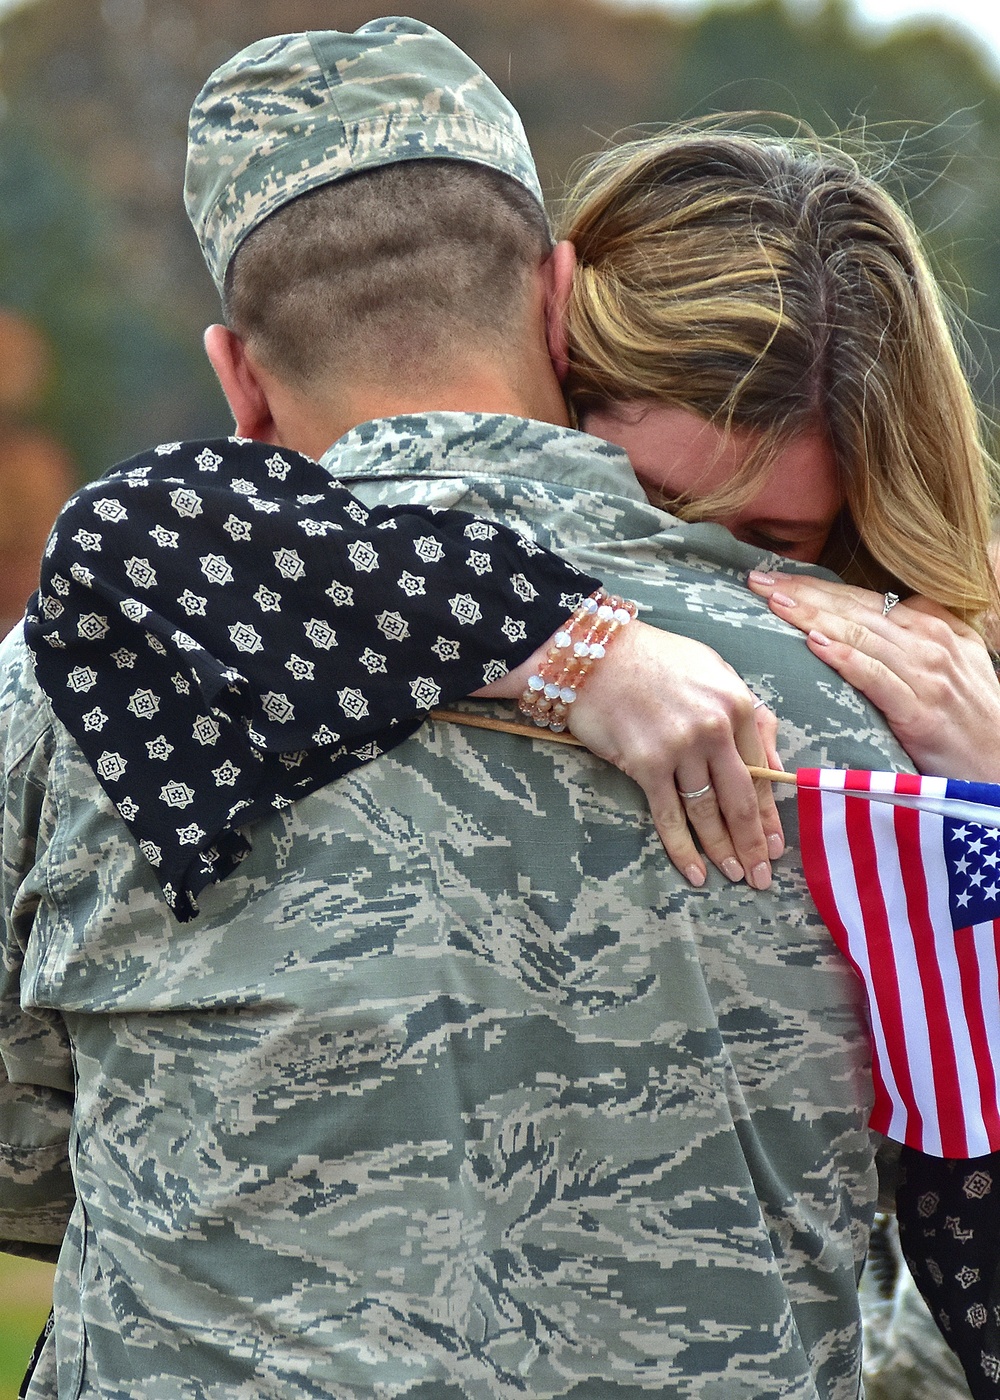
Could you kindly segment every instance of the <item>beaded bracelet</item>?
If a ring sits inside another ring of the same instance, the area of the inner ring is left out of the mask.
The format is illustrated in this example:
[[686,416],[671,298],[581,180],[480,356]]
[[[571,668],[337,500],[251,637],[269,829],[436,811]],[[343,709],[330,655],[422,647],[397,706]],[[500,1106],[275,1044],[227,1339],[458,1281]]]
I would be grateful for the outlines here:
[[609,643],[617,632],[637,616],[637,603],[609,594],[601,587],[582,602],[561,630],[554,634],[546,658],[537,672],[528,678],[527,686],[519,701],[519,710],[538,726],[557,732],[565,731],[568,708],[574,701],[595,660],[603,658]]

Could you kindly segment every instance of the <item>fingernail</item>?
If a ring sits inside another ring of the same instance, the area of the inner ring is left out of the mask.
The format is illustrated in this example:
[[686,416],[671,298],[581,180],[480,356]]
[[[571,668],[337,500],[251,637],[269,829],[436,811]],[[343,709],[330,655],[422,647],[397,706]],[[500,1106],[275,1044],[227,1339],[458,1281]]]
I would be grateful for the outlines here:
[[808,639],[818,646],[825,647],[833,644],[831,639],[821,632],[814,629],[809,631],[808,635]]
[[729,857],[722,862],[721,867],[722,872],[732,881],[736,882],[744,878],[745,871],[739,861],[732,857]]
[[757,570],[751,570],[748,575],[748,581],[754,583],[767,586],[772,585],[777,582],[776,576],[769,573]]
[[770,597],[770,601],[784,607],[792,608],[797,605],[795,600],[779,591],[774,591]]
[[770,865],[766,862],[762,861],[755,866],[750,873],[748,881],[752,887],[758,890],[765,890],[771,885],[771,872]]
[[685,871],[685,876],[689,883],[694,886],[699,888],[705,884],[705,872],[698,865],[691,865]]
[[784,853],[785,847],[783,837],[777,833],[772,833],[767,838],[767,844],[769,852],[772,858],[780,856]]

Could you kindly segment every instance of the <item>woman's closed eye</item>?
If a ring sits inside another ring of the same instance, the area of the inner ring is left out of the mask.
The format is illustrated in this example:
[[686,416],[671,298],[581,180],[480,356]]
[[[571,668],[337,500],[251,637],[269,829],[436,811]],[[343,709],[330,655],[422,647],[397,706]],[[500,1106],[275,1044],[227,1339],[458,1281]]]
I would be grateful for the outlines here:
[[800,536],[792,537],[754,528],[738,527],[731,532],[744,542],[790,558],[814,559],[817,551],[822,549],[830,530],[821,528],[811,532],[805,537]]

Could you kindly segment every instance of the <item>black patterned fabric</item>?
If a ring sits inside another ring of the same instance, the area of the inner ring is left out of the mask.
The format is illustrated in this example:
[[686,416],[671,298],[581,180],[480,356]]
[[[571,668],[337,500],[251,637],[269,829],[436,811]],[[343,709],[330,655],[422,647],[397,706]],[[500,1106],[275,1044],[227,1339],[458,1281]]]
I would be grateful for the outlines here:
[[197,892],[230,872],[250,848],[242,826],[393,748],[415,730],[432,706],[467,695],[525,660],[599,582],[498,523],[423,506],[366,508],[315,461],[262,443],[226,440],[161,446],[130,460],[76,494],[57,521],[24,626],[40,683],[155,870],[172,911],[181,922],[197,914]]
[[964,1160],[940,1159],[904,1147],[900,1159],[901,1180],[897,1192],[897,1213],[901,1247],[915,1281],[948,1343],[961,1361],[974,1400],[1000,1400],[1000,1153]]

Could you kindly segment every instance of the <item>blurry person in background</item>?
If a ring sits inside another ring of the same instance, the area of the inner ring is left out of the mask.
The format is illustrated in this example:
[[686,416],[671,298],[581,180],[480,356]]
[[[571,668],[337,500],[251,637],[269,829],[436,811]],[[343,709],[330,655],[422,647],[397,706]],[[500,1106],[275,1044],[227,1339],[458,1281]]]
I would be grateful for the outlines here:
[[50,351],[40,331],[24,318],[8,310],[0,310],[0,636],[8,632],[22,616],[26,603],[37,587],[39,566],[46,539],[58,512],[77,484],[68,454],[52,436],[31,424],[31,415],[44,390],[48,376]]

